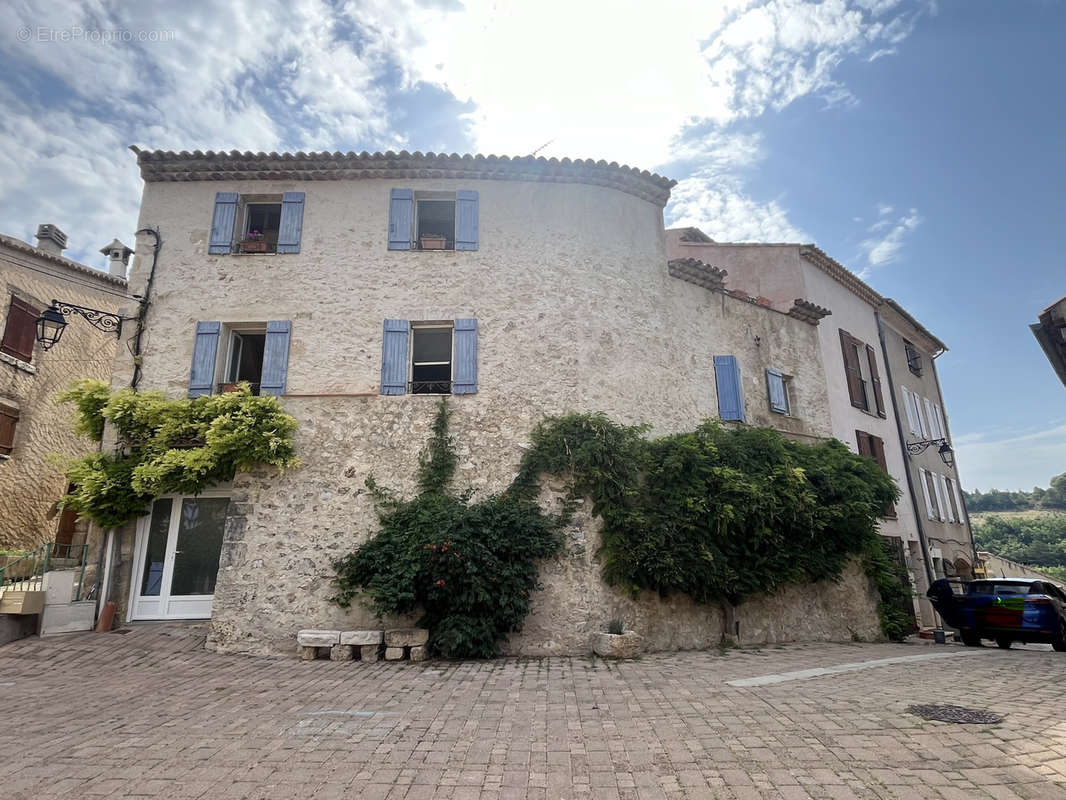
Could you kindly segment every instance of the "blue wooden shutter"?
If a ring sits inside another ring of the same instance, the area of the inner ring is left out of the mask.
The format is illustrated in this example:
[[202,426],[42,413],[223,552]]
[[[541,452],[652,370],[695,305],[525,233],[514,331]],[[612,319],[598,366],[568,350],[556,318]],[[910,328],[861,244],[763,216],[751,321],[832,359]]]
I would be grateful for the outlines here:
[[779,370],[767,368],[766,372],[769,400],[771,410],[778,413],[787,414],[789,410],[783,375]]
[[408,320],[386,319],[384,323],[380,394],[386,395],[403,395],[406,391],[409,326]]
[[458,190],[456,194],[456,213],[455,250],[478,250],[478,219],[479,209],[478,192],[470,190]]
[[477,320],[472,318],[454,320],[454,358],[452,390],[454,394],[477,393],[478,347],[478,327]]
[[392,189],[390,198],[388,242],[388,250],[411,250],[411,234],[414,202],[413,197],[413,191],[409,189]]
[[209,242],[209,254],[227,254],[231,253],[233,235],[235,224],[238,199],[238,194],[229,192],[218,192],[216,196]]
[[211,394],[213,389],[216,356],[221,327],[219,321],[201,321],[197,323],[195,342],[189,381],[188,396],[195,397]]
[[302,223],[305,193],[301,192],[285,192],[283,196],[277,247],[277,253],[299,253],[302,231]]
[[720,419],[727,420],[746,421],[739,367],[735,356],[715,356],[714,360]]
[[262,371],[260,381],[260,393],[266,395],[282,395],[285,391],[287,375],[287,367],[290,345],[291,321],[269,321],[266,330]]

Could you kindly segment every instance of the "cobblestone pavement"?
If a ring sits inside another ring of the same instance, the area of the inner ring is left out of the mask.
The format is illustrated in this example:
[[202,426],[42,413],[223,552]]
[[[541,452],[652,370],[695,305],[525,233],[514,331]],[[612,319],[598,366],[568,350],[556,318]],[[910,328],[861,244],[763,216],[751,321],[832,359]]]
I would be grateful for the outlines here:
[[[1066,798],[1066,655],[1037,647],[1012,650],[877,644],[819,644],[653,655],[622,664],[586,658],[506,659],[491,662],[357,663],[223,656],[202,651],[203,625],[134,626],[130,633],[30,639],[0,647],[0,796],[6,800],[70,797],[261,798],[357,798],[397,800],[518,798],[600,800],[647,798]],[[1006,715],[1000,725],[961,725],[925,721],[904,711],[909,704],[954,703]],[[948,657],[890,662],[802,678],[781,673],[934,653]],[[726,683],[772,674],[777,682],[742,687]]]

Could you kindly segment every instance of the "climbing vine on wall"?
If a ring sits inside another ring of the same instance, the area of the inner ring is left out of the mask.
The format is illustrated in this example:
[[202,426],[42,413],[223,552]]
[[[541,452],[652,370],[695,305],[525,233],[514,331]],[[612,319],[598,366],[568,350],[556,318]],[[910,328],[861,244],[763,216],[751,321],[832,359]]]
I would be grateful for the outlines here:
[[61,501],[64,508],[71,508],[104,527],[116,527],[146,512],[155,498],[168,493],[197,494],[214,485],[234,479],[236,473],[261,465],[298,467],[292,436],[298,422],[283,411],[275,396],[252,396],[245,386],[241,391],[188,399],[169,399],[159,392],[136,393],[128,389],[110,394],[105,383],[81,380],[60,397],[76,406],[75,429],[100,441],[107,420],[114,426],[118,442],[113,452],[99,452],[68,462],[65,475],[76,488]]

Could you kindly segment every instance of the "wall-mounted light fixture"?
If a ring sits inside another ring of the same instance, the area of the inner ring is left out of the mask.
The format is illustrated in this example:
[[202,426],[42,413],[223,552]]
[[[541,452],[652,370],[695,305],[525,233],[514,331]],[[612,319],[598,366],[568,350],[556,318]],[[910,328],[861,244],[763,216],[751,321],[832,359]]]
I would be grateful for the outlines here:
[[52,305],[41,314],[37,321],[37,340],[45,351],[51,349],[60,339],[68,323],[64,317],[74,314],[80,315],[96,328],[105,332],[114,332],[117,337],[121,336],[122,322],[126,319],[117,314],[53,300]]
[[910,453],[914,455],[920,454],[932,445],[939,445],[938,452],[945,465],[950,467],[954,465],[953,454],[953,450],[945,438],[926,440],[911,443],[907,443],[907,448]]

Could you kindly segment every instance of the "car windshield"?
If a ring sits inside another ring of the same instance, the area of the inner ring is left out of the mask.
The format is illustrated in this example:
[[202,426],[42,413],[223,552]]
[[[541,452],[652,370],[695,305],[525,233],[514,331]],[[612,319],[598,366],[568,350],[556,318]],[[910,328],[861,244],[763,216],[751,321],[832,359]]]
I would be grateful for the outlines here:
[[975,581],[970,584],[970,594],[1019,595],[1023,595],[1029,593],[1031,584],[1027,582]]

